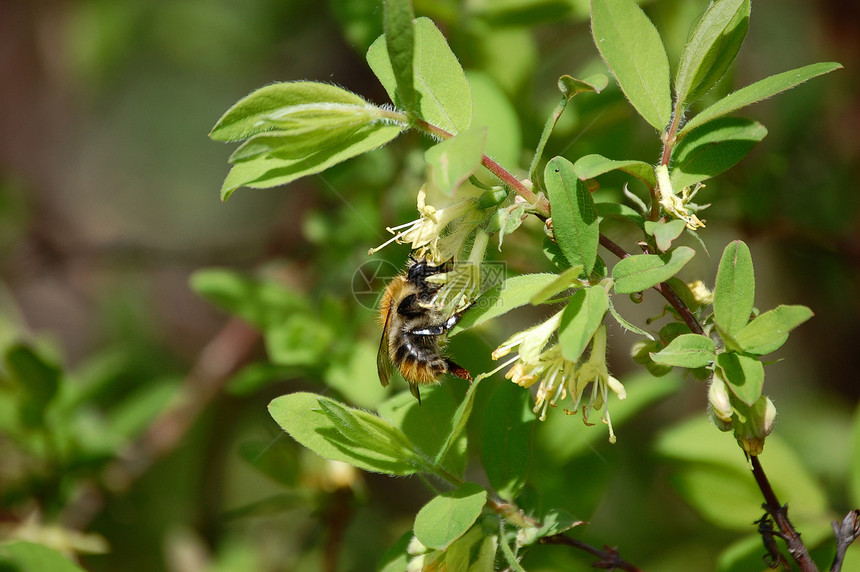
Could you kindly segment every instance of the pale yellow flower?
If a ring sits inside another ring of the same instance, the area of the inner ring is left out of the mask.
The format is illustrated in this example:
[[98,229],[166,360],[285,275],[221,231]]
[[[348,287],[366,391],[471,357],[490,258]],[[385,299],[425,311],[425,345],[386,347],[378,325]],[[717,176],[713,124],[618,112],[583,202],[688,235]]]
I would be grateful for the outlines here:
[[699,219],[690,209],[688,205],[699,189],[705,186],[698,183],[691,191],[690,187],[684,187],[681,192],[680,196],[676,194],[672,186],[667,167],[662,164],[655,169],[660,204],[666,213],[684,221],[688,229],[693,230],[705,227],[705,221]]
[[[440,264],[455,257],[469,233],[473,231],[480,219],[476,199],[471,198],[462,200],[440,209],[426,203],[426,191],[423,186],[418,192],[417,201],[418,219],[386,230],[395,236],[377,247],[370,249],[368,254],[373,254],[391,243],[410,244],[416,258],[425,258],[432,263]],[[446,228],[454,222],[475,221],[465,229],[460,225],[452,229]],[[450,236],[442,236],[447,229]],[[468,230],[464,235],[463,230]]]

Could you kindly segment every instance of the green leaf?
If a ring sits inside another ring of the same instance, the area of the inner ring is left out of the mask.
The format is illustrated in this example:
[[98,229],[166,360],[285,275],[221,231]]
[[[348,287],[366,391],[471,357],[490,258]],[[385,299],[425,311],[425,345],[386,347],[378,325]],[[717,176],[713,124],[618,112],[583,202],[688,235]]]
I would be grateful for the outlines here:
[[[470,89],[463,70],[442,34],[430,19],[421,16],[414,21],[415,40],[413,61],[415,90],[419,96],[417,115],[422,119],[453,134],[468,129],[471,123],[472,111],[472,99]],[[389,57],[385,37],[381,36],[370,47],[367,54],[367,60],[372,70],[385,88],[395,105],[404,107]]]
[[[674,461],[678,474],[672,479],[683,498],[711,523],[726,529],[750,532],[750,523],[761,517],[761,493],[750,475],[750,470],[735,440],[719,432],[705,416],[695,414],[691,420],[670,428],[656,441],[656,453]],[[808,464],[774,432],[767,439],[767,446],[760,457],[775,491],[791,491],[790,516],[799,529],[807,530],[801,523],[821,522],[828,512],[828,501],[817,478],[813,477]],[[761,551],[761,537],[757,536],[758,547]],[[761,570],[761,559],[758,567],[749,569]]]
[[571,163],[562,157],[555,157],[549,161],[545,169],[544,178],[552,210],[553,231],[557,241],[569,262],[574,265],[581,264],[586,274],[590,274],[596,262],[599,239],[599,226],[591,194],[583,182],[576,177]]
[[366,110],[374,108],[358,95],[338,87],[316,82],[284,82],[266,86],[256,90],[232,106],[218,121],[208,136],[214,140],[221,141],[237,141],[276,128],[276,124],[271,122],[272,114],[291,110],[303,113],[310,108],[309,115],[301,115],[312,125],[315,118],[323,122],[327,109]]
[[460,322],[452,331],[452,336],[466,329],[474,327],[523,305],[528,304],[535,294],[558,278],[557,274],[547,273],[540,273],[515,276],[490,289],[479,297],[471,308],[465,312]]
[[456,489],[438,495],[423,507],[416,516],[414,528],[415,535],[421,543],[430,548],[444,550],[452,543],[468,531],[480,515],[487,499],[487,491],[479,485],[474,483],[466,483]]
[[387,50],[394,75],[400,102],[407,112],[417,112],[419,108],[418,103],[419,96],[415,90],[414,79],[414,64],[415,36],[413,24],[414,16],[411,0],[384,0],[384,35]]
[[735,58],[747,33],[749,23],[750,5],[749,0],[719,0],[712,3],[701,18],[683,52],[678,67],[675,83],[677,104],[680,109],[685,108],[687,104],[698,99],[713,87],[716,82],[722,77]]
[[640,228],[644,230],[645,226],[645,221],[643,217],[640,213],[628,206],[620,203],[610,202],[599,202],[595,204],[596,213],[602,219],[612,217],[628,221]]
[[450,429],[446,438],[435,457],[434,464],[438,466],[442,464],[443,461],[463,434],[471,414],[480,378],[472,382],[465,396],[459,405],[452,418]]
[[189,281],[191,288],[199,295],[214,305],[260,328],[264,328],[283,323],[291,314],[308,308],[306,300],[283,284],[274,281],[249,277],[233,271],[222,269],[203,269],[193,273]]
[[84,572],[84,570],[72,562],[59,552],[40,544],[24,541],[13,541],[0,545],[0,570],[7,572]]
[[555,509],[550,509],[541,521],[541,525],[538,532],[538,538],[548,536],[552,536],[563,533],[577,526],[585,524],[582,520],[576,518],[571,514],[563,510]]
[[555,279],[540,290],[531,298],[530,302],[533,306],[545,303],[558,294],[570,288],[575,284],[580,284],[578,278],[581,274],[583,269],[581,265],[576,265],[566,270]]
[[[451,386],[443,384],[439,386],[432,386],[422,390],[422,399],[420,404],[409,392],[402,392],[383,402],[377,407],[381,417],[402,431],[413,445],[429,458],[435,458],[447,443],[460,401],[460,393],[456,395]],[[447,454],[442,460],[443,466],[448,470],[458,476],[462,475],[466,467],[466,436],[461,433],[450,448]]]
[[750,119],[726,117],[711,122],[692,132],[677,144],[672,155],[672,164],[671,181],[674,189],[680,189],[715,176],[735,165],[749,153],[755,145],[767,135],[767,129],[759,123]]
[[437,551],[427,556],[424,561],[424,570],[476,572],[492,572],[496,570],[495,561],[497,550],[498,536],[494,533],[499,524],[499,518],[484,514],[468,531],[453,542],[443,551]]
[[655,337],[650,333],[629,322],[620,315],[615,308],[611,297],[608,297],[608,308],[610,313],[619,325],[626,330],[639,334],[653,341]]
[[600,286],[594,286],[577,291],[570,300],[562,315],[559,327],[559,340],[564,358],[570,361],[577,361],[601,323],[608,307],[608,298],[605,290]]
[[718,118],[792,88],[812,78],[843,68],[841,64],[833,62],[813,64],[771,76],[736,91],[721,99],[692,118],[678,133],[679,140],[691,131],[704,124]]
[[[423,460],[415,453],[405,448],[404,443],[408,444],[406,437],[392,425],[367,412],[345,407],[328,398],[309,393],[299,392],[276,398],[269,405],[269,413],[276,422],[299,443],[324,458],[346,462],[364,470],[402,476],[412,474],[420,470]],[[383,439],[373,439],[374,434]],[[389,440],[383,446],[382,440]]]
[[665,252],[671,248],[671,243],[682,234],[686,226],[685,220],[676,219],[666,222],[644,221],[644,230],[655,237],[656,245],[661,252]]
[[755,404],[761,395],[764,379],[764,372],[762,363],[754,356],[732,352],[717,354],[716,364],[722,372],[723,378],[733,393],[742,401],[751,407]]
[[55,365],[50,363],[29,346],[22,344],[16,344],[7,349],[5,359],[9,372],[17,381],[23,392],[23,398],[20,406],[19,413],[22,422],[29,428],[35,428],[44,426],[46,410],[57,394],[60,384],[61,370]]
[[221,199],[225,202],[235,190],[243,186],[253,188],[267,188],[286,184],[304,176],[321,172],[336,164],[384,145],[399,135],[404,127],[377,123],[364,126],[339,140],[304,157],[297,159],[283,159],[268,154],[234,164],[221,187]]
[[631,0],[591,0],[592,31],[595,44],[625,95],[640,115],[658,131],[662,131],[668,125],[671,114],[670,74],[668,59],[658,31],[641,9]]
[[571,264],[567,260],[556,242],[552,240],[547,236],[544,236],[543,245],[543,252],[548,261],[559,271],[563,271],[571,268]]
[[744,352],[756,355],[762,355],[774,351],[783,345],[787,339],[789,331],[811,318],[813,314],[809,308],[799,305],[781,305],[776,308],[760,315],[747,324],[735,337],[735,341]]
[[[379,340],[370,340],[362,339],[353,341],[349,352],[339,352],[337,359],[326,360],[325,356],[329,349],[328,345],[317,344],[319,350],[320,361],[328,361],[324,374],[325,383],[330,388],[334,389],[348,403],[365,408],[373,408],[388,395],[387,389],[380,385],[376,361],[379,347]],[[331,332],[331,328],[320,320],[321,331],[320,339],[326,334]],[[316,340],[310,337],[308,346]],[[294,351],[298,348],[289,348],[288,351]],[[283,349],[280,354],[283,358]]]
[[323,360],[323,355],[329,350],[330,346],[336,335],[331,326],[322,320],[316,314],[295,312],[282,322],[265,329],[264,336],[267,354],[273,364],[283,366],[316,366]]
[[673,339],[665,348],[657,352],[649,353],[654,362],[666,365],[691,368],[705,367],[715,360],[715,342],[706,336],[697,334],[683,334]]
[[490,484],[500,497],[506,500],[513,501],[523,487],[530,466],[535,417],[531,405],[529,392],[512,383],[503,383],[494,393],[488,404],[484,415],[481,448],[481,455],[486,474]]
[[413,533],[410,529],[400,537],[397,542],[388,549],[380,559],[378,567],[379,572],[402,572],[407,569],[408,564],[411,556],[406,552],[413,537]]
[[451,196],[459,186],[463,182],[478,169],[482,161],[488,130],[484,129],[470,129],[462,132],[429,148],[425,153],[425,160],[429,164],[432,182],[445,194]]
[[583,80],[578,79],[566,74],[560,77],[558,81],[558,87],[564,97],[568,100],[581,93],[590,92],[600,93],[608,84],[608,78],[603,74],[595,74]]
[[634,255],[623,259],[617,263],[613,269],[612,275],[615,282],[614,288],[617,293],[631,293],[643,291],[672,277],[694,256],[695,252],[692,248],[681,246],[668,253],[660,255]]
[[598,154],[591,154],[582,157],[574,163],[574,173],[581,179],[592,179],[600,175],[613,170],[620,170],[633,176],[652,188],[656,186],[656,179],[653,166],[641,161],[631,160],[612,160]]
[[[255,135],[240,145],[230,157],[229,162],[235,164],[266,156],[276,159],[298,160],[332,146],[336,146],[341,139],[351,136],[363,126],[373,122],[376,118],[370,117],[370,113],[363,113],[364,117],[354,116],[355,121],[345,121],[338,123],[315,125],[313,129],[309,128],[303,128],[290,131],[280,130],[266,132]],[[344,117],[345,120],[353,118]]]
[[420,462],[419,458],[414,454],[414,449],[404,434],[394,426],[378,417],[359,410],[350,408],[333,400],[320,400],[319,405],[324,413],[337,427],[344,438],[355,443],[359,447],[371,449],[395,458],[402,458],[410,462]]
[[[516,165],[521,161],[522,145],[522,133],[517,109],[493,77],[485,73],[469,69],[466,74],[473,100],[473,113],[470,130],[487,129],[484,153],[503,165]],[[479,170],[476,174],[481,180],[492,185],[497,185],[497,180],[485,170]]]
[[714,319],[721,330],[729,335],[734,336],[741,331],[748,322],[753,309],[755,290],[755,282],[753,265],[749,249],[745,243],[739,240],[731,243],[725,248],[719,264],[713,296]]

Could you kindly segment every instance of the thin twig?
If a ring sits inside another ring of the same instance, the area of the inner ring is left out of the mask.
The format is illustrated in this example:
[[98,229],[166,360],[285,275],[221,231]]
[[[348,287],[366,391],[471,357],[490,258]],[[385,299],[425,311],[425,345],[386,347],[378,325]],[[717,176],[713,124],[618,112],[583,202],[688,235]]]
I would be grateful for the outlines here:
[[768,480],[758,456],[749,456],[754,477],[765,499],[765,503],[762,506],[773,518],[780,530],[781,536],[786,542],[789,553],[798,564],[803,572],[818,572],[818,568],[812,560],[798,533],[793,526],[787,515],[787,506],[780,503]]
[[103,474],[103,484],[90,483],[73,503],[66,508],[63,517],[64,523],[71,528],[83,530],[102,508],[106,500],[106,493],[119,494],[127,491],[136,479],[149,469],[154,463],[176,447],[202,412],[218,394],[233,373],[247,360],[260,338],[260,333],[237,318],[231,318],[226,324],[203,349],[184,383],[174,406],[169,408],[156,418],[142,436],[108,465]]
[[840,572],[842,568],[847,549],[860,534],[860,510],[856,509],[848,513],[841,523],[833,521],[832,525],[837,541],[837,548],[833,563],[829,572]]
[[[667,283],[663,282],[652,287],[665,298],[679,314],[693,333],[700,334],[704,333],[703,329],[687,306]],[[628,252],[604,235],[600,233],[599,240],[601,245],[621,259],[631,256]]]
[[570,546],[589,553],[601,559],[591,564],[593,568],[613,570],[622,570],[628,572],[644,572],[633,564],[627,562],[621,558],[616,548],[605,546],[602,550],[587,544],[563,534],[558,534],[540,538],[540,544],[556,544]]

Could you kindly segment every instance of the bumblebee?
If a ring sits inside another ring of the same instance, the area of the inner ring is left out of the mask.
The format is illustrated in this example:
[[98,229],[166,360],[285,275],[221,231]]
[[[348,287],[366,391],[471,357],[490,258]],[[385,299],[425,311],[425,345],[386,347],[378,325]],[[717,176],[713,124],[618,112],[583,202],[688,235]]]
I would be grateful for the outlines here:
[[419,385],[436,383],[440,376],[447,373],[472,382],[469,372],[446,357],[443,353],[446,335],[459,321],[465,309],[447,316],[444,309],[434,299],[441,285],[426,281],[426,277],[450,271],[451,261],[435,266],[423,260],[412,260],[405,273],[394,278],[385,289],[379,306],[379,320],[383,327],[381,341],[377,357],[378,374],[382,385],[387,387],[395,364],[409,385],[411,393],[420,401]]

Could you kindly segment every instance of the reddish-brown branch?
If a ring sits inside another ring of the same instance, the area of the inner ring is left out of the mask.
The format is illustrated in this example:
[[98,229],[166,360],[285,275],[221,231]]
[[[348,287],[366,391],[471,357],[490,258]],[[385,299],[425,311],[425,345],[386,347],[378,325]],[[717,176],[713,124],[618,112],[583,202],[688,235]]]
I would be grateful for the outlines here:
[[[703,329],[687,306],[667,283],[663,282],[656,285],[653,288],[662,295],[679,314],[693,333],[700,334],[704,333]],[[601,245],[621,259],[631,256],[630,254],[603,234],[600,234],[599,241]]]
[[593,563],[591,567],[612,570],[623,570],[627,572],[642,572],[641,569],[627,562],[621,558],[616,548],[605,546],[602,550],[565,535],[563,533],[551,536],[540,538],[540,544],[556,544],[570,546],[589,553],[600,559],[599,561]]
[[789,553],[798,564],[803,572],[818,572],[818,569],[810,557],[806,548],[801,539],[799,534],[794,528],[787,515],[787,506],[781,505],[772,488],[761,464],[757,456],[750,456],[750,460],[754,477],[765,499],[763,507],[774,520],[779,528],[782,537],[787,544]]
[[105,503],[105,488],[114,494],[126,492],[134,481],[157,461],[175,448],[202,412],[218,394],[233,373],[246,361],[260,339],[260,333],[237,318],[232,318],[208,344],[204,347],[179,393],[176,405],[164,411],[149,427],[145,433],[105,469],[102,484],[91,483],[76,500],[67,507],[63,516],[64,523],[71,528],[84,529]]

